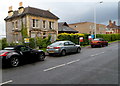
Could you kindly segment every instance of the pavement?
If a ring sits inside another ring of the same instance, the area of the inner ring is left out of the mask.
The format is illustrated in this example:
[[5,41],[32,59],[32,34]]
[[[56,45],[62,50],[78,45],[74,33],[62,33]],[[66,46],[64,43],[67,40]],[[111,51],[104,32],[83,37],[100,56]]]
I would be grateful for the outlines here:
[[82,48],[82,49],[81,53],[67,55],[65,56],[57,57],[47,56],[46,60],[45,61],[37,62],[32,63],[23,65],[18,67],[12,68],[6,68],[1,71],[3,71],[2,74],[3,76],[1,85],[2,84],[118,84],[118,49],[119,49],[118,45],[119,43],[117,42],[115,43],[110,43],[110,45],[106,47],[98,48],[92,48],[89,46]]

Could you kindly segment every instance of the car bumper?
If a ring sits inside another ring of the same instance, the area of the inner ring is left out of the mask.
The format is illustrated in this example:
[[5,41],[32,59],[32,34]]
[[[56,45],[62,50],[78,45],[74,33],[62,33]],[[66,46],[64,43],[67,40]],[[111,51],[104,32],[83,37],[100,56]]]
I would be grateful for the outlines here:
[[91,45],[98,46],[102,45],[99,43],[91,43]]
[[59,54],[60,53],[60,49],[47,49],[47,53],[54,54]]

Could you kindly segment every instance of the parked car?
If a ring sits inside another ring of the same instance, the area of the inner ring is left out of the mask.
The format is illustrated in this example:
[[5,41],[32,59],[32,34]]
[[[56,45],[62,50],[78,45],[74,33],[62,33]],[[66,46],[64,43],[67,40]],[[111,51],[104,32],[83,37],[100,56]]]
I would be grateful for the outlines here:
[[103,46],[108,46],[108,41],[106,41],[102,38],[95,38],[97,39],[93,39],[91,42],[91,46],[92,48],[96,46],[102,47]]
[[74,45],[76,44],[70,41],[58,41],[51,44],[52,45],[47,46],[47,51],[49,54],[50,55],[54,55],[52,54],[56,55],[55,54],[64,56],[65,55],[67,54],[65,53],[70,53],[75,52],[80,53],[81,49],[80,45]]
[[16,45],[18,46],[11,46],[7,47],[2,50],[0,50],[0,58],[2,58],[2,65],[7,65],[5,64],[15,67],[19,65],[19,64],[25,61],[29,62],[30,61],[34,59],[41,60],[43,61],[45,58],[45,53],[41,50],[36,50],[32,49],[29,47],[21,45]]

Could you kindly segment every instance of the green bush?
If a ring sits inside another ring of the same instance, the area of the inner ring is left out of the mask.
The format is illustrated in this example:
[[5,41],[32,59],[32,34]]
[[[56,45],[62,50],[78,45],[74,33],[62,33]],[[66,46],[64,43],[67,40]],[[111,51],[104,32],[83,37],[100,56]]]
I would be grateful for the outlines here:
[[120,40],[120,34],[97,34],[96,37],[99,38],[104,38],[105,40],[110,42],[111,41]]
[[[84,46],[84,45],[88,45],[89,43],[88,36],[90,36],[90,34],[79,34],[81,33],[74,34],[62,33],[58,35],[57,41],[58,41],[62,40],[60,41],[68,40],[74,42],[75,44],[79,44],[79,37],[83,37],[84,38],[84,42],[80,43],[80,44]],[[97,33],[96,38],[101,38],[105,39],[105,40],[110,42],[111,41],[120,40],[120,34],[98,34]]]
[[7,45],[8,47],[8,44],[6,40],[6,38],[2,38],[0,41],[0,49],[4,49]]
[[30,43],[28,43],[31,48],[38,48],[36,47],[46,48],[50,43],[51,45],[51,40],[50,42],[51,36],[50,36],[47,38],[43,39],[39,37],[35,38],[30,38]]

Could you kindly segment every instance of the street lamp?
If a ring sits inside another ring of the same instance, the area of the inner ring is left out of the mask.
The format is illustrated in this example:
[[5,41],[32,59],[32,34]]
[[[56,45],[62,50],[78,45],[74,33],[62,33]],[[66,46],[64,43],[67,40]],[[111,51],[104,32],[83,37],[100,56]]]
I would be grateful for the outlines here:
[[[94,10],[94,33],[96,39],[96,5],[95,3]],[[100,3],[100,4],[104,2],[102,1],[98,3]]]

